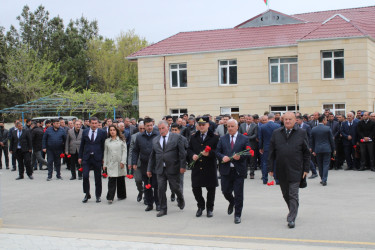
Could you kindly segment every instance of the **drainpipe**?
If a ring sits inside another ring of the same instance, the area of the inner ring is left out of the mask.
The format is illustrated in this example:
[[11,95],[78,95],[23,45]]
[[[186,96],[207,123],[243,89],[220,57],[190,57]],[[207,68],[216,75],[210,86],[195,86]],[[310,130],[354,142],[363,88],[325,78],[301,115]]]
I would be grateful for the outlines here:
[[163,57],[164,63],[163,61],[164,73],[164,89],[165,105],[165,114],[163,115],[167,115],[168,114],[167,109],[167,97],[166,82],[166,69],[165,60],[165,56]]
[[[297,101],[298,89],[296,89],[295,92],[295,112],[297,112]],[[298,111],[299,111],[299,110],[298,109]]]

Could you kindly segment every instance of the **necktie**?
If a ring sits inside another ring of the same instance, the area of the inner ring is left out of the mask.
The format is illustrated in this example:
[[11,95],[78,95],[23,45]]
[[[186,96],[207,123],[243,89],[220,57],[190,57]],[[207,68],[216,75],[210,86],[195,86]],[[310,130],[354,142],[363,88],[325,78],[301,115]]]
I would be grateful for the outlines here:
[[318,126],[318,121],[316,121],[316,126]]
[[232,134],[231,139],[231,148],[233,151],[234,143],[234,137]]
[[287,139],[289,136],[291,131],[292,130],[288,129],[286,131]]
[[19,139],[21,135],[21,131],[18,131],[18,137]]
[[94,141],[94,137],[95,139],[94,134],[95,136],[95,131],[92,131],[91,140],[93,143]]
[[164,152],[166,145],[166,139],[165,141],[166,136],[163,136],[163,147],[162,148]]
[[203,143],[204,140],[204,134],[201,134],[201,139]]

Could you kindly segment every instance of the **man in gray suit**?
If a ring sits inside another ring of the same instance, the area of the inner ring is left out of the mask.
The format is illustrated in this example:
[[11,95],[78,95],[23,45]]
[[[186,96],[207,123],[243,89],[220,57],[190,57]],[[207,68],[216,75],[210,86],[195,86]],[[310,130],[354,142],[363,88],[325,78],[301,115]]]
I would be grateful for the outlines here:
[[[73,129],[68,130],[67,135],[65,146],[65,152],[66,156],[71,155],[70,160],[71,165],[70,168],[72,176],[71,176],[70,180],[75,180],[76,178],[76,173],[79,168],[78,159],[79,151],[82,138],[82,135],[83,129],[81,129],[82,125],[82,121],[80,120],[76,120],[75,124]],[[82,172],[78,170],[78,179],[81,180],[82,178]]]
[[167,181],[169,181],[171,190],[177,195],[178,207],[182,210],[185,205],[184,197],[180,188],[180,175],[186,171],[186,150],[181,134],[170,133],[167,121],[159,121],[158,126],[160,134],[153,139],[153,147],[151,152],[147,170],[147,176],[151,178],[153,169],[157,176],[158,188],[158,192],[160,203],[160,211],[157,215],[158,218],[167,214],[167,200],[166,195],[167,185]]
[[324,125],[327,123],[327,119],[325,115],[321,115],[318,119],[319,124],[312,129],[311,136],[311,142],[313,154],[316,157],[319,169],[319,174],[322,181],[320,182],[323,186],[327,186],[327,180],[329,167],[330,163],[331,153],[334,152],[334,145],[333,136],[330,127]]
[[228,133],[227,127],[227,123],[230,118],[231,120],[231,116],[229,115],[224,115],[223,117],[223,121],[224,123],[220,125],[219,124],[215,131],[215,134],[219,135],[221,137]]
[[[240,124],[239,133],[240,133],[248,137],[251,148],[255,151],[258,150],[258,144],[256,140],[258,136],[258,125],[254,123],[254,119],[251,115],[247,115],[246,117],[245,115],[245,123]],[[250,179],[254,179],[254,175],[256,160],[255,162],[256,157],[255,156],[253,157],[249,157],[247,161],[248,161],[248,165],[250,165]],[[247,177],[247,173],[246,175],[245,179]]]

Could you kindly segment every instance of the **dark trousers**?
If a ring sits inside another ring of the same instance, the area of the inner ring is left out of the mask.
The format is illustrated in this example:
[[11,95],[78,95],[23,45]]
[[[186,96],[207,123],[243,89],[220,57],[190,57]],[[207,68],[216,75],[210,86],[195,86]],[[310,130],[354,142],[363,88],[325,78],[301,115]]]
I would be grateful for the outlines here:
[[88,160],[83,160],[82,164],[83,168],[83,192],[87,194],[90,194],[90,184],[89,177],[90,169],[94,169],[95,187],[95,191],[96,197],[100,197],[102,193],[102,185],[101,170],[102,162],[100,161],[96,161],[93,155],[90,155],[90,156]]
[[336,139],[335,144],[336,153],[335,164],[335,169],[337,169],[341,167],[342,166],[345,159],[344,147],[342,142],[338,142]]
[[56,173],[56,177],[59,178],[61,177],[61,160],[60,155],[62,152],[62,150],[51,149],[47,149],[47,154],[48,172],[48,178],[52,178],[53,172],[54,167],[55,167]]
[[352,145],[344,145],[344,149],[345,157],[348,167],[348,168],[352,169],[353,168],[357,168],[358,164],[357,163],[357,159],[355,157],[355,150]]
[[171,191],[177,195],[177,199],[181,201],[184,200],[183,194],[182,194],[180,186],[180,173],[173,175],[166,173],[166,169],[164,167],[163,172],[163,173],[159,175],[160,174],[157,175],[158,189],[158,193],[160,204],[161,210],[166,211],[167,211],[167,199],[166,194],[167,186],[167,182],[169,182],[171,190]]
[[205,200],[202,195],[202,187],[193,187],[192,190],[195,198],[197,202],[197,207],[203,209],[207,208],[208,211],[213,211],[215,198],[216,187],[206,187],[207,191],[207,202],[205,202]]
[[282,181],[281,183],[280,181],[280,186],[283,196],[284,199],[287,204],[289,211],[287,218],[287,222],[295,221],[296,218],[298,213],[299,201],[299,188],[300,182],[286,182]]
[[139,169],[135,170],[133,170],[134,176],[134,178],[138,192],[143,193],[142,176],[141,170]]
[[12,158],[11,156],[12,161],[12,165],[13,169],[16,169],[16,165],[17,159],[16,158],[16,154],[12,154]]
[[8,147],[6,146],[0,146],[0,168],[2,165],[2,154],[4,154],[6,167],[9,168],[9,162]]
[[49,166],[48,165],[48,164],[46,160],[42,157],[42,151],[34,151],[32,152],[31,161],[31,166],[36,168],[37,166],[37,160],[40,165],[40,169],[42,168],[41,165]]
[[[243,176],[239,175],[235,169],[236,168],[231,168],[230,171],[229,175],[222,175],[221,180],[221,186],[222,192],[224,196],[229,202],[230,204],[234,204],[235,208],[235,216],[237,217],[241,217],[243,205],[244,180]],[[234,195],[233,197],[233,193],[234,191]]]
[[70,168],[72,177],[76,178],[76,175],[77,171],[78,171],[78,176],[81,177],[82,177],[82,173],[83,172],[77,170],[80,168],[80,165],[78,163],[78,152],[74,154],[71,154],[71,158],[69,159],[70,161]]
[[319,174],[323,182],[327,182],[329,166],[330,166],[330,161],[331,153],[329,152],[325,152],[327,153],[316,153],[316,157],[318,165],[319,170]]
[[31,153],[29,152],[24,152],[19,149],[17,149],[17,151],[15,153],[19,168],[19,176],[22,177],[24,176],[25,168],[26,166],[26,172],[28,176],[32,176],[33,172],[30,162],[30,157]]
[[120,199],[125,199],[126,197],[126,193],[125,176],[121,176],[119,177],[109,177],[108,180],[108,187],[107,200],[113,200],[116,192],[116,187],[117,189],[117,198]]
[[[158,187],[158,183],[156,174],[155,174],[150,178],[148,178],[146,174],[142,174],[142,178],[144,191],[144,198],[146,202],[146,205],[153,206],[154,202],[156,204],[154,205],[159,205]],[[151,184],[151,188],[150,189],[146,189],[145,185],[148,185],[146,184]]]
[[[374,155],[373,153],[374,149],[373,142],[365,142],[360,144],[361,160],[361,168],[367,168],[365,167],[373,168],[375,167],[374,164]],[[367,160],[368,158],[369,160],[369,165],[366,164]]]

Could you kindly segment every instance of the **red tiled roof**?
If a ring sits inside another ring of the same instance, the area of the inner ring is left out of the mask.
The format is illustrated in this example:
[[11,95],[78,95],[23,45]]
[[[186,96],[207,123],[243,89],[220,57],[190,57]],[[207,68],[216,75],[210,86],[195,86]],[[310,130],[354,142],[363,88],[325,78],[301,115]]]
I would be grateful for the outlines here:
[[[265,47],[288,46],[295,45],[300,40],[349,37],[368,36],[375,38],[375,6],[371,7],[326,11],[293,15],[291,16],[307,22],[305,23],[243,28],[237,28],[214,30],[187,32],[182,32],[168,38],[145,48],[128,56],[128,60],[142,57],[181,54],[198,53],[216,51],[235,50]],[[334,16],[338,14],[342,16]]]

